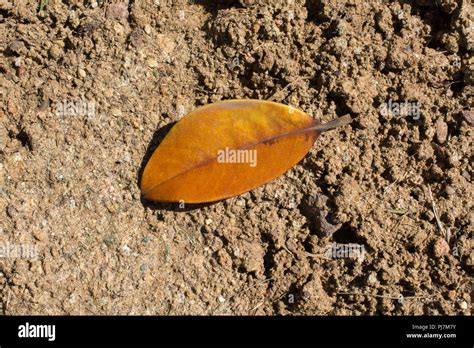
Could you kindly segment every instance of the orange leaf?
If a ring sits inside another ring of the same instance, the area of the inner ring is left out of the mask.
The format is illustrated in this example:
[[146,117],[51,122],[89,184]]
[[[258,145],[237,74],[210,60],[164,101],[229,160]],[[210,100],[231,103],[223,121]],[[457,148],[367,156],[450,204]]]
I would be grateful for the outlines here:
[[211,202],[227,198],[249,191],[266,183],[282,174],[299,162],[307,153],[321,132],[347,122],[341,118],[321,126],[314,119],[303,112],[292,107],[268,101],[250,100],[230,100],[204,106],[193,111],[175,124],[155,151],[145,167],[141,181],[141,191],[146,199],[164,202],[173,202],[198,203]]

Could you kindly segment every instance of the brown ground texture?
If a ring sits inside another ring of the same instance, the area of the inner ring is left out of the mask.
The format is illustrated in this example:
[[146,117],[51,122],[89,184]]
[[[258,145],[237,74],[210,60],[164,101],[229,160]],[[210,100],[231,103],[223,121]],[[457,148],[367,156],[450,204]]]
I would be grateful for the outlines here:
[[[3,248],[0,263],[0,314],[101,314],[374,315],[469,315],[471,311],[473,204],[473,120],[474,40],[472,3],[461,0],[414,1],[296,0],[278,1],[146,0],[142,1],[62,0],[0,0],[0,242]],[[297,107],[323,122],[349,113],[355,120],[350,124],[321,136],[305,159],[283,176],[251,192],[198,209],[178,209],[143,201],[137,182],[144,163],[163,135],[158,131],[200,105],[233,98],[268,99]],[[326,258],[325,249],[333,243],[363,245],[364,258]],[[387,101],[418,103],[421,115],[380,112]],[[95,102],[95,113],[67,115],[58,112],[63,102]],[[36,259],[5,252],[13,245],[35,246]]]

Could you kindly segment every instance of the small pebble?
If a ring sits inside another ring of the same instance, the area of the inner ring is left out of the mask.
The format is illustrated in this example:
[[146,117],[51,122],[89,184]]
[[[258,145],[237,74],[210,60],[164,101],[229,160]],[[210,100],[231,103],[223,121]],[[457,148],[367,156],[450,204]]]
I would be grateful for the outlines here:
[[14,66],[18,68],[21,67],[22,63],[22,58],[20,57],[18,57],[14,59]]
[[377,283],[377,279],[375,275],[376,274],[371,273],[368,277],[367,280],[367,284],[370,285],[375,285]]
[[445,190],[447,195],[450,196],[454,196],[456,193],[455,189],[451,186],[447,186]]
[[46,241],[48,239],[47,234],[44,230],[37,230],[33,232],[33,237],[39,241]]
[[14,206],[10,204],[9,206],[8,204],[6,211],[7,211],[7,215],[12,218],[16,216],[17,214],[17,210]]
[[131,161],[131,158],[130,153],[126,152],[125,152],[122,157],[122,160],[120,161],[127,163]]
[[76,303],[76,295],[73,293],[72,293],[69,298],[69,303],[72,304]]
[[439,238],[434,242],[433,247],[433,251],[435,256],[439,258],[449,254],[450,248],[448,244],[444,238]]
[[146,62],[147,64],[150,68],[155,68],[159,66],[157,65],[159,65],[157,60],[152,58],[148,58]]
[[435,216],[432,210],[428,210],[422,215],[427,219],[425,220],[432,221],[435,217]]
[[22,157],[20,152],[16,152],[13,157],[14,161],[16,162],[20,162],[22,161]]
[[466,301],[462,301],[460,304],[460,308],[463,310],[466,310],[468,307],[468,305]]
[[9,51],[14,53],[16,54],[20,54],[21,52],[25,47],[24,43],[22,41],[16,40],[14,41],[13,41],[9,44],[8,49]]
[[59,45],[55,44],[50,48],[49,53],[50,57],[54,59],[58,59],[61,55],[62,54],[62,50]]
[[131,251],[130,247],[126,244],[122,247],[122,249],[126,255],[129,255]]
[[442,119],[438,119],[438,120],[436,123],[436,138],[438,142],[438,143],[442,144],[446,142],[448,134],[448,125]]
[[122,116],[122,113],[120,109],[116,108],[112,108],[111,112],[113,116],[120,117],[118,116]]
[[177,113],[179,118],[183,117],[186,113],[185,109],[183,105],[178,105],[177,108]]
[[128,1],[123,1],[125,2],[119,2],[110,4],[107,8],[106,13],[106,17],[114,19],[118,19],[127,18],[129,14],[128,11]]
[[466,121],[466,122],[472,126],[473,124],[474,126],[474,112],[473,114],[472,110],[463,110],[462,113],[463,117]]

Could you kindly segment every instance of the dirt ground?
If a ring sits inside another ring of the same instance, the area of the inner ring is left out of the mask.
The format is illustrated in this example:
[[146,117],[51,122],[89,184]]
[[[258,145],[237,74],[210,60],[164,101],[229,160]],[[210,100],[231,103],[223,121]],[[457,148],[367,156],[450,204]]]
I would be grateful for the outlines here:
[[[473,153],[474,9],[468,0],[405,1],[303,0],[272,1],[150,0],[126,2],[94,0],[0,0],[0,314],[128,314],[349,315],[372,314],[397,315],[470,315],[471,307],[473,204]],[[160,130],[196,107],[221,100],[240,98],[266,99],[293,105],[324,122],[349,113],[354,119],[351,124],[321,136],[303,161],[280,178],[247,194],[197,209],[176,209],[141,200],[138,179],[148,153],[160,142]],[[354,245],[363,251],[363,258],[327,256],[328,246]],[[419,113],[394,109],[397,102],[419,107]]]

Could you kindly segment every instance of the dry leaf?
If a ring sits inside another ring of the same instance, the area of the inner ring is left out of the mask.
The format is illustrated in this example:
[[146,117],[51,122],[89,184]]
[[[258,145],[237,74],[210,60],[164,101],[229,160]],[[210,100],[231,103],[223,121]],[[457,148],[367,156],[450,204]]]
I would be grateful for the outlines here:
[[193,111],[175,124],[152,155],[144,170],[141,181],[141,192],[146,199],[164,202],[174,202],[197,203],[211,202],[227,198],[249,191],[266,183],[282,174],[299,162],[307,153],[320,133],[349,121],[350,117],[346,116],[322,125],[305,113],[290,106],[267,101],[249,100],[231,100],[204,106]]

